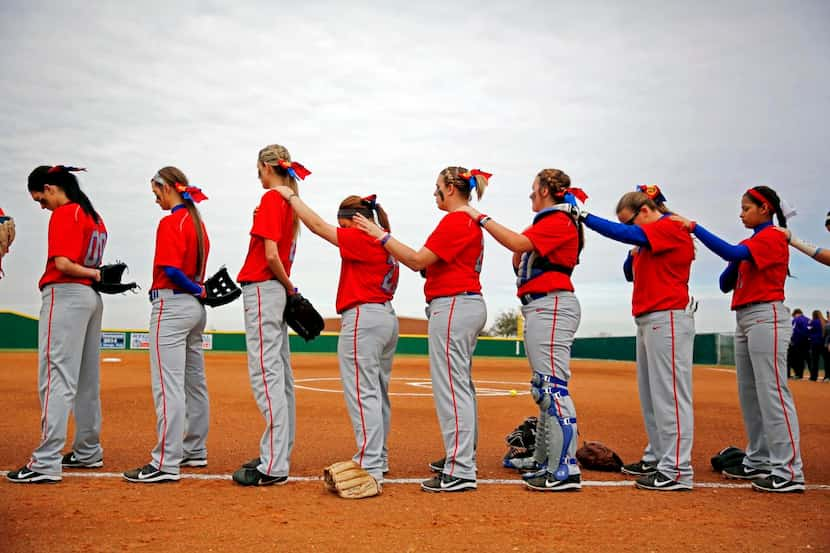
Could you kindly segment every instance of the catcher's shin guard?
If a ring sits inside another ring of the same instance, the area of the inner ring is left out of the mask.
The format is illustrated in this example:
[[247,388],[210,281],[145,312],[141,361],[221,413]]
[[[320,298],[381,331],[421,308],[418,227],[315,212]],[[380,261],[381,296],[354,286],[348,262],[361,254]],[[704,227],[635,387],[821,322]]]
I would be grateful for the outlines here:
[[[545,443],[549,463],[554,459],[558,459],[557,468],[554,475],[557,480],[566,480],[569,475],[568,464],[575,464],[576,460],[568,457],[568,452],[575,435],[573,426],[576,422],[576,417],[563,417],[556,401],[569,396],[567,382],[554,376],[535,372],[531,381],[531,394],[547,419],[544,428],[546,436]],[[551,418],[556,418],[558,425],[552,424]]]

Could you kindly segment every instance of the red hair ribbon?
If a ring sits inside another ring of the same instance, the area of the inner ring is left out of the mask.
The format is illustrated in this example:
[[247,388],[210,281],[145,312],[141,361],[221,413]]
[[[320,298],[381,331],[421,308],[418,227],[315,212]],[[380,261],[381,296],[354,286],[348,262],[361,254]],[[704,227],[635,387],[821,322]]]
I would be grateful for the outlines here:
[[279,166],[287,170],[292,176],[301,180],[304,180],[306,176],[310,175],[311,171],[307,170],[303,165],[297,162],[289,162],[285,160],[279,160],[278,163]]
[[565,193],[569,193],[573,195],[578,200],[583,203],[588,199],[588,195],[580,188],[574,187],[570,187],[564,191]]
[[174,186],[177,191],[182,195],[183,199],[192,201],[198,203],[209,198],[197,187],[184,185],[184,183],[176,182]]
[[762,205],[766,205],[769,211],[773,212],[774,210],[769,200],[765,198],[762,194],[755,189],[751,188],[747,190],[746,194],[754,198],[759,201]]
[[366,197],[361,198],[361,202],[366,205],[371,209],[375,209],[377,204],[376,201],[376,194],[373,194]]
[[656,203],[665,203],[666,199],[662,193],[658,185],[638,185],[637,190],[643,193],[650,199]]
[[46,172],[50,174],[64,171],[71,172],[75,172],[86,171],[86,168],[81,168],[70,166],[58,165],[54,165]]
[[470,180],[474,176],[482,176],[486,178],[484,179],[489,179],[492,175],[492,174],[482,171],[478,169],[473,169],[468,172],[462,173],[458,176],[466,180]]

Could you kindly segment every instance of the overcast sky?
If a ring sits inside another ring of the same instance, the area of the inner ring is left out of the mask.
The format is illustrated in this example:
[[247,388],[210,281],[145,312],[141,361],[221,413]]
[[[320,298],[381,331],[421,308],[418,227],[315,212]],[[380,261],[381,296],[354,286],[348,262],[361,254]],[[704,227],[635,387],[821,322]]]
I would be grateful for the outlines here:
[[[26,176],[36,165],[64,163],[88,167],[80,182],[110,229],[105,260],[123,259],[145,291],[149,288],[156,224],[162,215],[150,192],[149,179],[162,165],[178,165],[211,199],[200,204],[212,243],[209,273],[225,263],[235,276],[245,257],[252,212],[262,192],[254,169],[258,149],[279,142],[314,173],[301,186],[301,196],[333,224],[338,203],[347,195],[376,193],[389,214],[395,237],[419,248],[441,216],[431,197],[437,173],[448,164],[481,168],[495,174],[479,209],[518,231],[531,221],[529,193],[533,176],[544,167],[560,168],[591,195],[588,207],[609,218],[620,195],[641,183],[659,183],[673,208],[734,243],[750,234],[738,221],[740,195],[749,185],[771,185],[800,212],[789,224],[804,238],[830,246],[823,219],[830,205],[824,193],[830,168],[830,4],[824,1],[668,2],[316,2],[53,2],[4,0],[0,6],[0,206],[17,219],[18,238],[2,265],[7,275],[0,283],[0,307],[37,315],[41,301],[36,283],[44,268],[48,217],[26,191]],[[584,311],[579,335],[633,334],[629,288],[620,271],[627,247],[587,231],[587,245],[573,279]],[[339,261],[337,249],[303,229],[291,278],[326,316],[333,316]],[[700,300],[697,331],[732,331],[735,319],[716,283],[724,263],[700,245],[690,288]],[[490,318],[517,305],[509,253],[488,237],[482,279]],[[806,309],[830,308],[826,269],[793,250],[786,303]],[[150,307],[144,295],[105,297],[104,326],[146,328]],[[399,315],[423,317],[422,278],[404,268],[394,304]],[[244,328],[239,302],[208,312],[208,328],[232,330]]]

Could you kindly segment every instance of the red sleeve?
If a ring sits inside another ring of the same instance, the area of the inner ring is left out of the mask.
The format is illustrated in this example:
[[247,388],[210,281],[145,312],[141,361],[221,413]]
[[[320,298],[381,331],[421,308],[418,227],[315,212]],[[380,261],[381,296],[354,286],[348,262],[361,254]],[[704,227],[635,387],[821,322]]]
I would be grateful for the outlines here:
[[445,262],[451,262],[470,242],[469,234],[475,231],[473,226],[478,224],[464,213],[451,213],[444,217],[426,241],[425,246]]
[[521,233],[528,238],[533,245],[534,249],[544,256],[548,256],[552,252],[565,243],[573,240],[573,231],[568,232],[569,228],[573,226],[573,221],[568,215],[560,216],[555,214],[548,216],[537,224],[533,225]]
[[654,254],[673,249],[681,245],[687,240],[688,234],[683,228],[681,223],[670,220],[668,217],[664,217],[654,223],[641,226],[649,242],[649,247]]
[[253,226],[250,234],[277,242],[282,238],[282,232],[281,223],[284,218],[284,213],[287,208],[286,202],[278,192],[272,190],[263,195],[261,202],[255,213]]
[[77,216],[81,206],[73,205],[56,209],[50,218],[48,234],[48,258],[65,257],[76,263],[83,262],[80,257],[83,253],[84,228]]
[[759,270],[764,270],[772,265],[779,263],[787,254],[787,243],[785,235],[773,229],[765,229],[752,237],[742,242],[750,251],[754,263]]
[[154,265],[159,266],[174,267],[184,271],[185,240],[178,228],[179,219],[174,219],[170,215],[160,221],[157,231],[156,242],[156,249]]
[[367,261],[376,256],[379,251],[378,248],[372,246],[375,240],[357,228],[337,228],[337,232],[338,246],[342,259],[358,261]]

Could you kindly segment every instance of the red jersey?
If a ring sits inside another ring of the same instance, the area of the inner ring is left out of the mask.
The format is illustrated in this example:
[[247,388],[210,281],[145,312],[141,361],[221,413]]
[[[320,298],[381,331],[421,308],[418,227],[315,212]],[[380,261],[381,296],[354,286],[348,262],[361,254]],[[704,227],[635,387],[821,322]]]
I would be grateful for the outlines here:
[[163,268],[168,267],[177,268],[189,278],[202,285],[205,277],[205,269],[210,248],[210,244],[204,224],[201,225],[204,245],[204,256],[201,266],[198,266],[198,240],[194,222],[185,206],[176,206],[170,214],[161,219],[157,228],[155,253],[153,265],[153,276],[152,289],[181,289],[168,277]]
[[361,303],[382,303],[391,300],[397,287],[399,275],[399,263],[384,248],[378,241],[356,228],[337,228],[337,237],[341,258],[340,278],[336,302],[336,309],[338,314]]
[[535,272],[532,266],[534,256],[544,257],[549,263],[572,269],[577,265],[579,246],[578,227],[570,216],[560,210],[544,215],[522,233],[533,243],[534,252],[524,252],[520,263],[517,295],[522,296],[531,293],[545,293],[556,290],[575,291],[570,276],[562,272],[550,270],[534,276]]
[[437,255],[439,259],[426,269],[426,282],[424,288],[427,303],[437,297],[457,295],[466,292],[481,293],[481,287],[479,278],[483,259],[483,235],[478,223],[462,212],[452,212],[443,217],[436,228],[428,238],[424,246]]
[[101,265],[108,232],[101,217],[97,223],[76,203],[70,202],[53,210],[49,221],[47,262],[45,271],[39,282],[40,289],[49,284],[64,283],[79,283],[91,286],[92,279],[86,278],[71,277],[58,270],[55,263],[56,257],[65,257],[80,265],[93,268]]
[[786,236],[770,225],[740,243],[749,248],[752,258],[740,262],[731,305],[732,310],[750,303],[784,301],[784,285],[787,274],[789,258],[789,250]]
[[259,282],[274,279],[275,276],[269,267],[265,255],[264,239],[270,239],[277,243],[280,259],[289,277],[294,257],[293,209],[276,190],[269,190],[262,196],[260,204],[254,211],[253,224],[250,233],[249,250],[244,264],[237,277],[238,282]]
[[688,284],[691,265],[695,255],[692,238],[679,222],[674,222],[666,215],[657,221],[640,227],[648,239],[649,245],[640,248],[633,260],[634,286],[632,301],[632,312],[635,317],[647,313],[675,309],[685,309],[689,302]]

